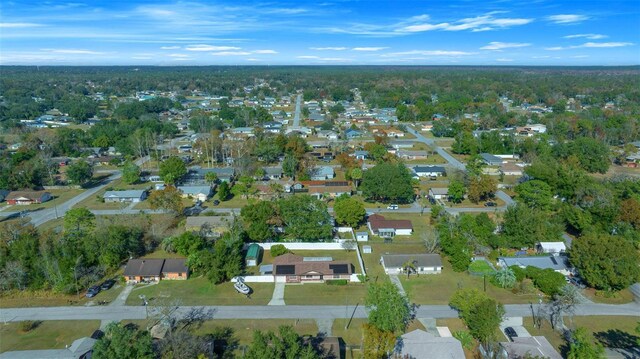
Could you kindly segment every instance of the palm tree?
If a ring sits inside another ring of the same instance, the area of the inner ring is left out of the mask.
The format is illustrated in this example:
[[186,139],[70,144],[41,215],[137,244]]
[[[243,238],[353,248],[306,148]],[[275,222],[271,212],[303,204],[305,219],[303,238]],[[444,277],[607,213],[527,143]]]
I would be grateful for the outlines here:
[[409,278],[410,274],[413,272],[417,272],[416,267],[415,261],[414,260],[410,260],[406,262],[405,262],[402,267],[403,269],[407,274],[407,278]]
[[512,288],[516,281],[516,277],[514,272],[511,268],[507,267],[503,267],[498,271],[494,274],[496,282],[503,288]]

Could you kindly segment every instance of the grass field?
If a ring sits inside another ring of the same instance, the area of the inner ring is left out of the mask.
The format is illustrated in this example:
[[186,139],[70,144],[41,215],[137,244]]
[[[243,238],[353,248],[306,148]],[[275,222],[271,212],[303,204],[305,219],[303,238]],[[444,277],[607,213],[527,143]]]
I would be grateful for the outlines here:
[[86,298],[84,295],[87,291],[80,291],[80,297],[74,294],[70,295],[58,293],[54,293],[49,291],[38,291],[34,292],[26,291],[21,291],[5,292],[0,298],[0,307],[4,308],[27,307],[45,307],[75,305],[77,306],[90,305],[95,301],[105,301],[110,302],[116,298],[118,294],[122,291],[124,287],[118,283],[113,287],[106,291],[101,291],[98,295],[93,298]]
[[353,305],[358,304],[363,305],[366,294],[367,288],[365,284],[357,283],[350,283],[346,285],[329,285],[325,283],[309,283],[305,284],[286,285],[284,298],[287,305]]
[[614,304],[621,304],[628,303],[633,301],[633,295],[629,289],[627,288],[617,292],[609,294],[598,292],[592,288],[587,288],[583,292],[586,297],[597,303]]
[[482,260],[476,260],[470,264],[468,270],[471,272],[478,273],[491,274],[495,271],[494,270],[486,261]]
[[138,305],[142,302],[138,295],[144,295],[152,302],[156,299],[179,300],[182,305],[266,305],[272,297],[274,287],[274,283],[247,283],[254,291],[249,298],[240,294],[233,288],[233,283],[226,283],[214,285],[205,278],[199,277],[181,281],[161,281],[160,283],[139,288],[133,290],[126,303],[128,305]]
[[73,341],[82,337],[91,335],[100,325],[100,321],[43,321],[36,328],[28,332],[24,333],[20,330],[20,323],[10,323],[0,326],[0,352],[19,350],[58,349],[64,348],[67,345],[71,345]]

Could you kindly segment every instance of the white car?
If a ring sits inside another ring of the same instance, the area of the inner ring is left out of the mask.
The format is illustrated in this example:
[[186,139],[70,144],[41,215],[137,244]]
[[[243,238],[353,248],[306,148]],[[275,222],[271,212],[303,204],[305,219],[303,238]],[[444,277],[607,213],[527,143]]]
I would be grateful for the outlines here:
[[399,206],[395,204],[392,204],[388,206],[387,209],[392,210],[398,210],[399,208]]

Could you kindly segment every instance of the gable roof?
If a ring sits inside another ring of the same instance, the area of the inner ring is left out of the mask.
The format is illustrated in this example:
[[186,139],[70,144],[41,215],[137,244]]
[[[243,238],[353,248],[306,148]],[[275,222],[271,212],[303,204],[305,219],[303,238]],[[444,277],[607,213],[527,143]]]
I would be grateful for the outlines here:
[[50,194],[49,192],[43,191],[11,191],[5,198],[6,200],[23,199],[38,199],[42,197],[42,196],[46,194]]
[[480,155],[486,163],[502,163],[503,161],[501,158],[491,154],[487,153],[481,153]]
[[414,166],[413,169],[416,173],[421,172],[430,172],[445,173],[446,171],[444,167],[440,166]]
[[405,229],[413,229],[412,222],[409,220],[389,220],[379,214],[374,214],[369,216],[368,221],[371,227],[374,232],[381,228]]
[[234,218],[233,216],[201,216],[193,217],[195,216],[190,216],[186,218],[186,222],[185,227],[188,228],[201,227],[205,225],[212,227],[220,227],[224,226],[226,227],[230,226],[233,222]]
[[383,255],[382,260],[385,268],[400,268],[406,263],[410,261],[414,262],[417,267],[442,267],[442,260],[439,254],[392,254],[388,255]]
[[178,190],[180,190],[183,194],[192,195],[204,194],[209,195],[211,192],[211,187],[207,185],[203,186],[184,186],[180,185],[182,186],[178,186]]
[[396,350],[401,356],[416,359],[441,359],[464,358],[465,356],[461,343],[456,339],[452,337],[438,337],[423,330],[417,329],[402,335],[396,346]]
[[567,270],[569,266],[568,260],[566,256],[532,256],[528,257],[499,257],[498,259],[499,263],[503,263],[507,266],[511,266],[515,265],[521,267],[531,266],[543,269],[563,270]]
[[117,191],[106,191],[103,196],[103,198],[141,198],[143,195],[145,191],[143,190],[121,190]]
[[88,352],[92,350],[97,340],[88,337],[84,337],[75,340],[68,348],[60,349],[36,350],[9,351],[0,354],[0,358],[5,359],[32,359],[36,358],[43,359],[78,359]]
[[164,262],[162,269],[162,273],[184,273],[188,272],[188,268],[186,265],[186,259],[177,258],[173,258],[171,259],[165,259]]
[[328,260],[305,260],[305,258],[291,253],[289,253],[276,257],[273,261],[273,273],[276,275],[304,275],[310,273],[316,273],[324,275],[332,275],[334,274],[349,275],[353,273],[353,265],[348,262]]
[[186,259],[182,258],[174,258],[170,259],[130,259],[125,267],[124,276],[158,276],[162,273],[183,273],[188,271],[188,267],[186,265]]

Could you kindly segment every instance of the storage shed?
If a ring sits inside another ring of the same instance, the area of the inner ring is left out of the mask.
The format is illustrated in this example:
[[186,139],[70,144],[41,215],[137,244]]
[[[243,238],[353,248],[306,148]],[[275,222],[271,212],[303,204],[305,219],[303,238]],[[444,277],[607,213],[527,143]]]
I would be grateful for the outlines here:
[[249,266],[256,266],[260,263],[261,259],[262,249],[258,244],[254,243],[248,247],[246,257],[246,265]]

